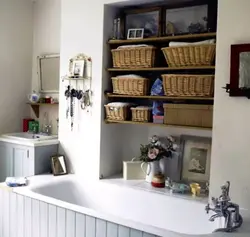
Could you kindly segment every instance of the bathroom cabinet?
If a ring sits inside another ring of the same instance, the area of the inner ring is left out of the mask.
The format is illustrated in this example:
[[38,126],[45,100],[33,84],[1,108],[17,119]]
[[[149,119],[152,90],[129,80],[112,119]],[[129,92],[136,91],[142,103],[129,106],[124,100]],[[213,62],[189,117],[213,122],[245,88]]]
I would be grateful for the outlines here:
[[50,160],[50,156],[57,154],[58,148],[58,144],[47,145],[39,146],[31,146],[9,143],[11,142],[4,142],[0,141],[0,182],[5,181],[5,177],[12,176],[18,177],[23,176],[30,176],[50,172],[51,170]]

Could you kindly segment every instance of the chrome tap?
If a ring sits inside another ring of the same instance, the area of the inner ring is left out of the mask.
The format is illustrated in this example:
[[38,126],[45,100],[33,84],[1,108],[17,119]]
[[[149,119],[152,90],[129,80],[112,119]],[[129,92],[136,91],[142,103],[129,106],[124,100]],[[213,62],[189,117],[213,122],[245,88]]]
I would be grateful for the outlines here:
[[209,219],[209,221],[213,221],[217,218],[220,217],[224,217],[225,219],[225,223],[223,228],[216,229],[215,232],[232,232],[241,226],[243,222],[243,219],[239,212],[239,205],[236,204],[231,202],[229,195],[230,186],[230,182],[228,181],[227,180],[226,184],[221,187],[222,193],[219,198],[216,198],[212,197],[212,201],[213,207],[212,209],[208,203],[205,209],[208,214],[210,210],[215,212],[216,214],[212,215]]
[[51,135],[51,130],[52,126],[50,125],[44,125],[45,131],[45,132],[47,135]]

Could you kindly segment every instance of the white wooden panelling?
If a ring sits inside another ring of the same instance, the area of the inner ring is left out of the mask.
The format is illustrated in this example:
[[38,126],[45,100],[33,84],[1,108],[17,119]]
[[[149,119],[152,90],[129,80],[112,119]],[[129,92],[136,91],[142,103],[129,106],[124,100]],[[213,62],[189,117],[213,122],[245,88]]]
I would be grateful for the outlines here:
[[133,229],[122,226],[89,216],[59,207],[33,199],[16,194],[7,190],[0,189],[0,237],[156,237],[156,236]]
[[120,226],[118,228],[118,237],[129,237],[130,233],[130,229],[128,227]]
[[27,237],[32,237],[31,229],[32,217],[32,213],[31,198],[27,197],[25,197],[24,202],[24,236]]
[[17,195],[17,224],[16,222],[17,230],[17,237],[25,237],[24,234],[24,197],[21,195]]
[[95,237],[96,229],[96,222],[95,218],[90,216],[86,216],[86,233],[85,237]]
[[40,225],[39,230],[40,228],[40,237],[47,237],[48,235],[48,204],[44,202],[40,202],[39,204],[39,208],[40,212],[39,211],[40,217]]
[[40,237],[40,222],[39,218],[40,216],[40,212],[39,201],[34,199],[32,199],[32,225],[31,223],[32,227],[32,237]]
[[75,219],[76,213],[70,210],[66,210],[66,237],[75,237]]
[[143,237],[156,237],[154,235],[147,233],[143,232]]
[[118,225],[113,223],[108,222],[107,225],[107,236],[110,237],[114,237],[118,236]]
[[57,232],[56,230],[57,234],[56,237],[65,237],[66,235],[66,210],[63,208],[57,207],[57,222],[56,227],[57,225]]
[[76,237],[80,236],[81,237],[85,237],[86,230],[85,223],[86,219],[84,214],[76,213]]
[[52,205],[49,205],[49,224],[48,222],[49,228],[49,233],[48,237],[56,237],[56,233],[57,227],[56,228],[57,218],[57,213],[56,206]]
[[[9,211],[10,217],[10,221],[11,225],[13,223],[17,223],[17,195],[15,193],[11,192],[10,193],[10,204]],[[16,237],[17,235],[17,229],[15,225],[15,228],[10,228],[10,237]],[[3,235],[5,236],[3,237],[8,237],[8,234],[7,236]]]
[[97,219],[96,220],[96,237],[108,237],[107,234],[107,222],[103,220]]
[[142,237],[142,232],[134,229],[131,229],[130,236],[131,237]]
[[1,188],[0,190],[0,211],[1,209],[0,214],[0,236],[3,236],[3,213],[2,209],[3,205],[3,198],[4,192]]

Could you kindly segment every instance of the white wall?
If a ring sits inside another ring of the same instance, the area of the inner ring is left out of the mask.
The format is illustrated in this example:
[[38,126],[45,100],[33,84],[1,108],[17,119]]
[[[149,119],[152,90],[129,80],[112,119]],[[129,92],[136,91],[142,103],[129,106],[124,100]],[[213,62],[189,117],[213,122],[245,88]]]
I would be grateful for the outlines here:
[[[62,0],[62,5],[61,60],[61,76],[67,74],[69,59],[79,53],[84,53],[92,57],[93,63],[93,81],[92,88],[94,92],[93,103],[94,105],[91,114],[81,113],[81,121],[76,131],[71,132],[67,121],[65,118],[66,105],[64,96],[65,84],[61,83],[60,108],[60,127],[59,135],[62,152],[65,152],[75,173],[87,177],[98,178],[100,174],[106,177],[120,171],[122,167],[122,160],[127,160],[131,159],[138,154],[140,143],[146,142],[149,136],[155,134],[168,134],[173,132],[175,136],[188,131],[186,130],[175,130],[151,128],[146,126],[138,126],[108,125],[104,123],[103,105],[105,100],[103,91],[108,88],[108,82],[110,82],[110,76],[105,69],[108,65],[107,56],[109,53],[109,48],[106,42],[111,35],[113,18],[117,9],[107,5],[104,6],[103,1],[88,2],[88,6],[86,9],[86,4],[80,0],[71,0],[73,1]],[[211,132],[190,131],[194,135],[211,136]],[[78,24],[82,27],[76,29],[79,29],[76,34],[71,34]],[[106,0],[105,3],[115,3],[118,1],[110,0]]]
[[[61,0],[36,0],[34,4],[33,21],[34,26],[33,29],[33,55],[32,78],[32,88],[39,92],[39,83],[37,71],[37,56],[44,54],[60,54],[60,41],[61,19]],[[57,134],[57,124],[56,120],[58,117],[58,106],[40,106],[40,117],[39,119],[41,126],[44,122],[43,117],[44,112],[47,112],[49,116],[49,122],[52,121],[52,132]],[[52,96],[58,98],[58,94],[52,94]],[[32,117],[35,118],[35,116],[32,112]]]
[[26,105],[27,99],[26,95],[30,92],[31,76],[32,52],[32,5],[31,1],[23,0],[0,0],[0,30],[1,34],[0,41],[0,83],[1,81],[0,92],[1,97],[0,106],[0,133],[13,132],[21,131],[22,127],[22,119],[29,114],[29,107]]
[[227,180],[231,180],[231,192],[232,200],[244,207],[250,209],[250,174],[249,170],[250,164],[249,154],[250,140],[250,128],[249,124],[250,114],[249,110],[250,102],[247,98],[241,98],[229,97],[222,87],[229,83],[230,73],[230,44],[250,43],[250,34],[249,25],[250,17],[249,13],[250,5],[250,0],[241,0],[240,2],[236,0],[219,0],[217,43],[216,70],[215,110],[214,117],[213,138],[211,176],[211,187],[212,195],[218,195],[220,185]]

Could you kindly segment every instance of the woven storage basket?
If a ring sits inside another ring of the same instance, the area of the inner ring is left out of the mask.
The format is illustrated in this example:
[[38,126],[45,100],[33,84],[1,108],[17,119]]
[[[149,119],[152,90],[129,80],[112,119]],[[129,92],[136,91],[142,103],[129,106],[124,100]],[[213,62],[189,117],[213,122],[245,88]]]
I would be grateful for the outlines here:
[[177,125],[188,126],[201,127],[210,128],[212,127],[213,107],[212,105],[201,105],[179,104],[164,104],[164,123],[170,125]]
[[147,95],[149,86],[149,80],[145,78],[140,78],[122,77],[112,77],[113,93],[117,94],[132,95]]
[[118,68],[134,68],[138,67],[145,68],[152,67],[154,66],[155,58],[155,52],[156,48],[152,46],[149,46],[145,47],[130,47],[115,49],[111,50],[113,59],[113,67]]
[[168,47],[162,48],[165,58],[169,67],[173,67],[192,66],[201,66],[212,65],[214,61],[215,54],[216,44],[203,44],[199,45],[192,45],[173,47]]
[[166,96],[199,96],[204,97],[213,96],[214,90],[214,75],[188,75],[168,74],[164,74],[166,75],[162,75],[163,82],[164,92]]
[[106,114],[106,119],[111,120],[125,121],[126,120],[129,118],[130,111],[129,109],[131,105],[132,104],[117,102],[113,102],[115,103],[110,103],[106,105],[103,106],[105,106]]
[[137,106],[139,107],[131,108],[132,114],[132,121],[145,122],[149,122],[151,119],[151,112],[152,108],[151,107],[141,106]]

